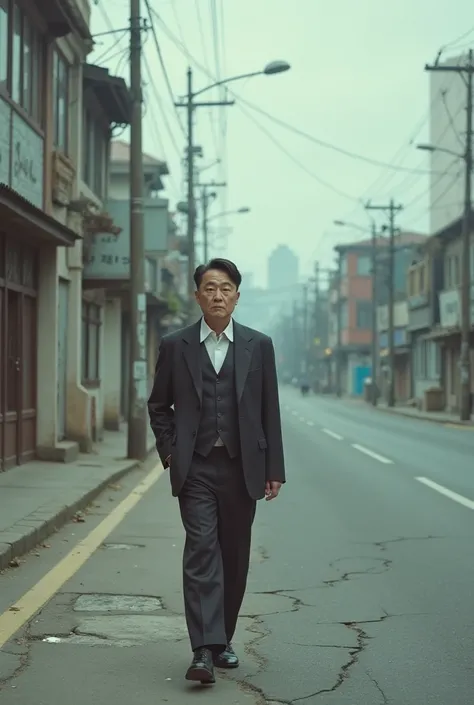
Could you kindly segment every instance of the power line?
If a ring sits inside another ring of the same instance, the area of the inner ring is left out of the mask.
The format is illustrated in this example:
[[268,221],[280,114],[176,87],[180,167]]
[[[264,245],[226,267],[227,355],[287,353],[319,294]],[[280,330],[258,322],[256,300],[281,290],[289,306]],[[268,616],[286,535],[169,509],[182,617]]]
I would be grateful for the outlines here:
[[459,178],[461,174],[461,171],[458,171],[453,178],[449,183],[444,191],[431,203],[429,208],[422,211],[419,215],[412,218],[410,220],[411,223],[418,222],[421,218],[429,213],[433,208],[450,190]]
[[[314,173],[299,160],[290,152],[284,148],[282,144],[247,111],[243,108],[242,104],[238,104],[239,109],[245,114],[247,118],[254,122],[263,133],[289,158],[306,173],[322,185],[339,195],[345,198],[353,201],[360,202],[360,200],[353,196],[342,191]],[[188,59],[193,64],[212,80],[217,79],[199,62],[195,58],[188,50],[170,30],[157,12],[153,11],[163,30],[171,41],[175,44]],[[247,101],[243,100],[236,94],[229,90],[230,93],[238,98],[241,103],[247,104]],[[381,162],[375,162],[379,165],[385,163]],[[421,173],[430,173],[423,170]],[[266,116],[269,114],[263,112]]]
[[440,50],[440,53],[446,50],[447,49],[451,49],[455,47],[458,43],[468,37],[474,30],[474,26],[468,30],[464,32],[456,39],[442,46]]
[[316,137],[305,131],[278,118],[253,103],[244,99],[233,91],[229,90],[232,95],[251,109],[263,115],[273,122],[295,134],[300,136],[319,146],[334,151],[350,158],[358,160],[376,166],[382,166],[389,169],[411,173],[429,174],[434,172],[395,165],[391,163],[378,160],[356,153]]
[[178,145],[170,125],[167,118],[162,101],[161,97],[156,87],[147,57],[143,53],[143,60],[149,81],[149,85],[152,91],[160,109],[161,116],[169,134],[172,144],[176,151],[179,156],[181,156],[181,150]]
[[[252,110],[261,114],[276,124],[300,136],[321,147],[335,151],[345,156],[376,166],[382,166],[397,171],[403,171],[409,173],[429,174],[433,172],[405,167],[397,166],[390,163],[368,157],[346,149],[316,137],[305,131],[278,118],[251,102],[241,97],[239,94],[227,87],[226,89],[233,97]],[[210,74],[203,65],[198,62],[195,58],[180,41],[169,29],[155,10],[154,15],[157,17],[164,31],[170,39],[185,55],[190,60],[204,73],[212,80],[216,80],[215,75]]]
[[270,131],[266,128],[250,113],[242,106],[237,106],[249,120],[255,124],[258,128],[270,141],[296,165],[321,185],[346,199],[354,201],[358,200],[353,196],[348,194],[341,190],[312,171],[288,150],[272,135]]
[[179,16],[177,8],[176,1],[175,0],[171,0],[172,11],[174,16],[180,37],[184,45],[186,43],[185,41],[184,34]]
[[[424,191],[420,194],[407,203],[405,207],[405,211],[412,207],[416,203],[422,199],[425,196],[429,195],[433,188],[437,186],[443,179],[449,176],[453,176],[448,170],[440,176],[430,185],[428,189]],[[450,164],[448,168],[450,169],[453,165],[458,163],[459,161],[456,157]],[[459,169],[453,177],[455,179],[459,177]]]
[[[175,105],[175,98],[169,77],[158,40],[154,19],[149,0],[144,0],[150,21],[150,25],[155,46],[166,83],[167,88],[180,129],[184,136],[185,133],[184,127],[181,122],[181,118]],[[154,89],[155,87],[154,82],[152,81]]]
[[[200,0],[195,0],[195,7],[197,18],[200,38],[204,61],[207,71],[210,71],[210,67],[206,39],[205,41],[204,27],[200,5]],[[211,133],[213,139],[216,156],[219,157],[219,147],[215,123],[213,119],[212,111],[210,108],[207,112],[209,118]]]
[[[454,122],[454,119],[452,115],[446,100],[446,91],[442,91],[442,100],[444,108],[448,118],[449,124],[459,144],[463,147],[465,147],[460,137]],[[459,112],[456,114],[459,114],[460,110]]]

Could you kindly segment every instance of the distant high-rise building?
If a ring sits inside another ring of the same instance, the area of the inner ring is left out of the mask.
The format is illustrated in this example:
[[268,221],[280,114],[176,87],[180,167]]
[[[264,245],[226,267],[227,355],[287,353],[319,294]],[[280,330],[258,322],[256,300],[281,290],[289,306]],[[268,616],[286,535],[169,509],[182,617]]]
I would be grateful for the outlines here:
[[289,289],[297,285],[298,281],[299,267],[299,260],[296,254],[287,245],[279,245],[270,255],[268,261],[268,289],[275,290],[284,288]]

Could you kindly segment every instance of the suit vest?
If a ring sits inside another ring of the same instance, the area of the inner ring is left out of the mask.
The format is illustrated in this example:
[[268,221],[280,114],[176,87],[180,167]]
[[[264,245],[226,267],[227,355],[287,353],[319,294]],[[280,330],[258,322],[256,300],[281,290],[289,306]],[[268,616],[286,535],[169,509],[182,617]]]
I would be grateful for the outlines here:
[[195,444],[195,452],[206,458],[220,437],[224,444],[230,457],[233,458],[238,456],[240,451],[240,440],[238,418],[237,398],[235,382],[234,343],[229,343],[228,351],[220,372],[216,373],[204,343],[201,343],[200,349],[202,377],[202,397],[201,416]]

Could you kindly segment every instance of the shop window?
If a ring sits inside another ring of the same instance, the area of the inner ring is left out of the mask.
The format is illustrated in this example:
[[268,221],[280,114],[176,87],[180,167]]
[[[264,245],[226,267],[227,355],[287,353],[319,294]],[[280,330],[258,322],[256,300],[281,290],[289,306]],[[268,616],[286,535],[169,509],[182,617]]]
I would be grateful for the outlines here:
[[100,380],[100,349],[101,327],[101,307],[95,303],[83,302],[82,311],[82,379],[83,383],[88,384],[93,383],[98,384]]
[[56,148],[66,154],[68,153],[69,133],[69,65],[56,50],[55,50],[53,62],[53,105],[54,127],[54,143]]
[[13,0],[0,0],[0,92],[6,93],[17,104],[23,108],[27,115],[40,125],[43,121],[43,106],[41,101],[44,59],[44,38],[31,22],[28,17]]

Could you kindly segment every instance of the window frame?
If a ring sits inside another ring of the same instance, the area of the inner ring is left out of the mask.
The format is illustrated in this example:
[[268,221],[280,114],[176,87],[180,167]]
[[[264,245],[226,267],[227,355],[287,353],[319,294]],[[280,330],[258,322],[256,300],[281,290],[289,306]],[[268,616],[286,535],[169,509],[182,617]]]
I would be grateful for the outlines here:
[[98,116],[97,111],[89,105],[85,105],[83,111],[82,152],[81,179],[94,194],[102,200],[106,199],[107,191],[107,167],[108,153],[110,138],[110,126],[103,118]]
[[[360,277],[364,277],[371,276],[372,272],[372,257],[368,254],[358,254],[356,264],[356,276]],[[362,262],[367,263],[367,271],[360,272],[359,265]]]
[[[52,94],[53,106],[53,142],[55,149],[67,156],[69,154],[70,140],[69,120],[70,114],[70,83],[71,77],[70,72],[71,68],[69,63],[65,57],[57,47],[54,47],[52,56],[53,62],[52,70],[53,76]],[[63,96],[59,88],[62,82],[60,72],[61,67],[65,69],[63,74],[65,90],[65,95]],[[60,113],[60,102],[64,98],[64,112],[63,123],[61,126]],[[60,135],[62,129],[64,134]]]
[[[44,94],[44,89],[46,58],[46,34],[43,30],[26,4],[17,0],[2,0],[2,8],[7,10],[6,80],[0,86],[0,96],[10,104],[33,129],[43,135],[45,122],[45,106],[41,99]],[[17,79],[18,85],[14,87],[14,82],[17,63],[15,60],[14,29],[15,16],[19,18],[18,73]],[[30,48],[28,61],[29,67],[28,94],[25,98],[25,35],[27,31],[30,41]]]
[[[102,309],[101,305],[91,301],[83,300],[82,305],[82,354],[81,377],[83,385],[89,387],[96,387],[100,386],[101,380],[100,372],[101,340],[102,316]],[[95,353],[92,366],[91,364],[91,338],[92,334],[95,338]]]
[[[355,322],[357,330],[367,330],[372,328],[372,312],[373,301],[366,299],[356,300]],[[368,324],[366,325],[360,325],[360,315],[363,311],[364,314],[363,319],[367,314]]]

